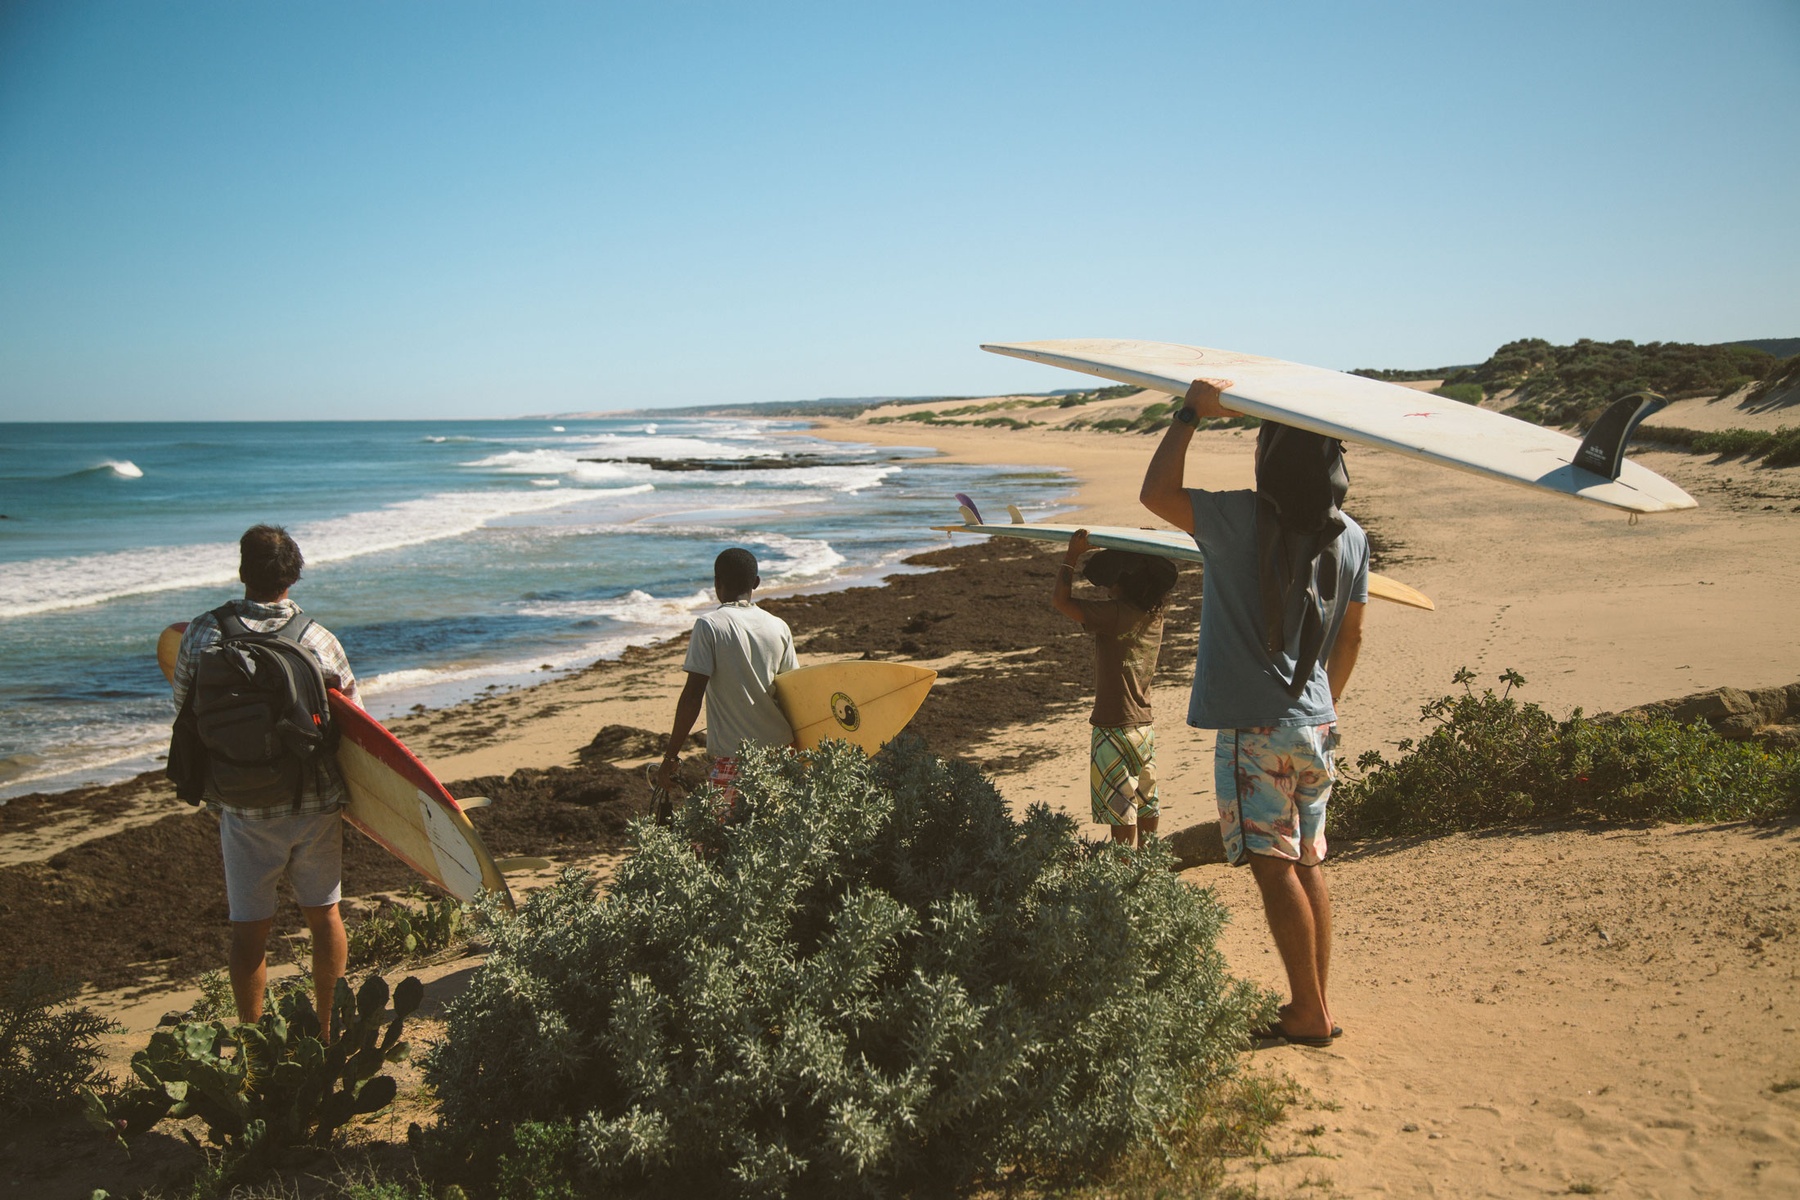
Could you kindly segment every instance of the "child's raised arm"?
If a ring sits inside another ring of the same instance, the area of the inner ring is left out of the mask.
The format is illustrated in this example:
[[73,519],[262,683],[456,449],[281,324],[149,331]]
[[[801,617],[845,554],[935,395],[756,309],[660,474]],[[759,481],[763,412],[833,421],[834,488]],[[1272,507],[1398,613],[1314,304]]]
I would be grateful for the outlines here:
[[1089,547],[1088,532],[1084,529],[1078,529],[1071,539],[1063,562],[1058,570],[1053,591],[1052,604],[1055,609],[1077,623],[1085,624],[1085,614],[1083,608],[1071,597],[1072,582],[1078,562]]

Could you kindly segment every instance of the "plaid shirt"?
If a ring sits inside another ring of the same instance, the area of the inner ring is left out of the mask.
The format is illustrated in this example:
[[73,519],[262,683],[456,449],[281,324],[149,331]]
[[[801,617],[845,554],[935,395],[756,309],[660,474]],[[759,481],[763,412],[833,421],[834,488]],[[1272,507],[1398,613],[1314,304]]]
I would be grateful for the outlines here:
[[[222,640],[218,624],[210,610],[192,620],[182,637],[172,681],[174,706],[179,711],[192,686],[200,652]],[[317,656],[328,686],[338,689],[350,702],[361,705],[355,679],[339,640],[321,625],[314,623],[303,633],[299,641]],[[255,819],[327,813],[341,809],[348,800],[340,780],[322,791],[307,787],[297,804],[246,809],[226,804],[208,794],[208,806],[247,819]],[[268,604],[240,598],[230,601],[228,606],[250,630],[266,633],[278,629],[303,610],[291,598]]]

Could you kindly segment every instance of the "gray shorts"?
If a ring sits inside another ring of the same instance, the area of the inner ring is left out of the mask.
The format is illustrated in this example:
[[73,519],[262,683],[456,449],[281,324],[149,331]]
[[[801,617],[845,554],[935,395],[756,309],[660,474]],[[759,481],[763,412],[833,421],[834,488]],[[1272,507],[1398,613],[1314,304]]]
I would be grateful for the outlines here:
[[342,817],[339,811],[322,814],[246,819],[225,811],[220,813],[221,845],[231,921],[250,922],[272,919],[277,908],[277,883],[285,871],[301,907],[321,907],[338,903],[341,893]]

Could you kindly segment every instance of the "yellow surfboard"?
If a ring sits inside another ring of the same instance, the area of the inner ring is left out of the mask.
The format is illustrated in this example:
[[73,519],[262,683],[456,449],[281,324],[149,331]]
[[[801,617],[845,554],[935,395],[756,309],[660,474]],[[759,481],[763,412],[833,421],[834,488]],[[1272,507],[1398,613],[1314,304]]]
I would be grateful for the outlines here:
[[832,739],[849,741],[872,755],[904,728],[919,708],[937,677],[936,671],[901,663],[874,661],[852,661],[804,667],[774,677],[773,694],[794,731],[796,748],[806,751]]

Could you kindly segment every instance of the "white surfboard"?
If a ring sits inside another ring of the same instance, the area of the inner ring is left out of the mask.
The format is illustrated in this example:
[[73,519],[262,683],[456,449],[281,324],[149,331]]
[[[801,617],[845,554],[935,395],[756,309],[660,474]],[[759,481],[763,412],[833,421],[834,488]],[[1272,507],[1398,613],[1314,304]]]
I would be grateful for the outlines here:
[[1078,339],[983,345],[982,350],[1044,363],[1181,397],[1197,377],[1232,381],[1224,390],[1225,406],[1251,415],[1494,478],[1640,513],[1696,508],[1696,501],[1675,484],[1623,457],[1623,445],[1637,422],[1661,406],[1660,398],[1634,397],[1616,403],[1582,440],[1496,412],[1365,377],[1254,355],[1170,343],[1109,339]]
[[[1068,543],[1079,529],[1086,528],[1092,546],[1148,554],[1181,561],[1201,562],[1203,557],[1192,537],[1175,529],[1136,529],[1127,527],[1087,526],[1048,523],[1027,525],[1019,519],[1010,524],[988,524],[981,522],[978,513],[965,501],[963,508],[965,524],[933,527],[936,531],[967,533],[1051,542]],[[1435,605],[1424,593],[1390,577],[1371,572],[1369,578],[1370,597],[1435,612]]]

